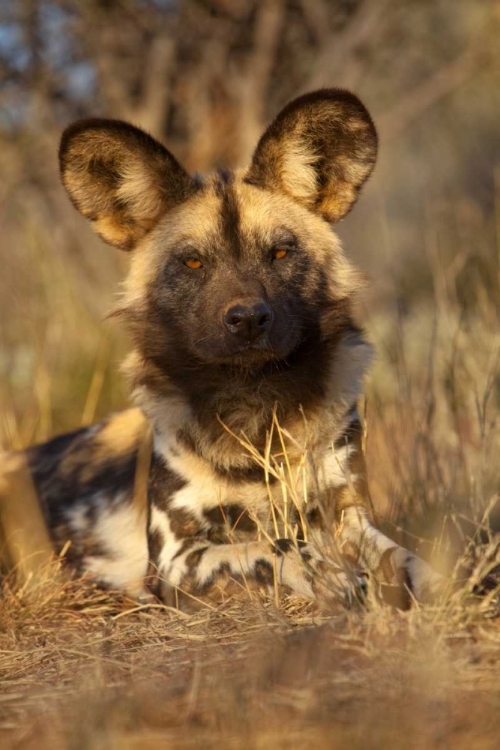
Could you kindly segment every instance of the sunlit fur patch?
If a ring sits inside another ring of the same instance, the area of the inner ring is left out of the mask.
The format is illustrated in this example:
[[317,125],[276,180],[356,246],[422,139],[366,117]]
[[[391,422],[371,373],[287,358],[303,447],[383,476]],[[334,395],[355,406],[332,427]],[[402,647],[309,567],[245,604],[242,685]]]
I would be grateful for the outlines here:
[[102,428],[96,432],[92,444],[92,461],[88,462],[89,447],[86,441],[76,444],[64,457],[60,465],[60,472],[70,474],[78,467],[80,471],[80,476],[82,483],[91,481],[93,474],[103,463],[110,462],[125,455],[135,454],[141,441],[146,437],[149,427],[143,413],[140,409],[130,409],[115,415],[103,424]]

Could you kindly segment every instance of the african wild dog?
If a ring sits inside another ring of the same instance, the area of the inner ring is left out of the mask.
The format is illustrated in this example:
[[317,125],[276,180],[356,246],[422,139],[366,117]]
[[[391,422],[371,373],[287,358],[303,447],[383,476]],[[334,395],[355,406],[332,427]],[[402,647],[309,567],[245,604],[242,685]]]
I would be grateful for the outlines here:
[[[346,258],[331,227],[348,213],[375,164],[378,137],[368,112],[352,93],[333,89],[306,94],[287,105],[261,137],[248,170],[190,176],[163,146],[139,129],[121,121],[93,119],[75,122],[63,134],[60,150],[61,179],[73,203],[106,242],[131,252],[131,267],[117,312],[131,333],[134,349],[125,366],[139,407],[27,451],[27,459],[51,536],[58,550],[70,540],[67,558],[104,584],[141,597],[148,576],[154,591],[167,602],[179,593],[210,598],[251,584],[270,588],[275,580],[303,598],[315,597],[315,570],[321,567],[321,543],[336,536],[341,553],[382,582],[405,582],[419,599],[437,588],[440,578],[423,560],[396,545],[371,525],[362,449],[362,430],[355,407],[373,351],[352,317],[352,304],[362,279]],[[275,538],[270,495],[281,493],[282,488],[241,441],[275,462],[286,461],[292,476],[307,452],[307,468],[298,491],[304,503],[295,541]],[[343,592],[362,580],[338,569],[333,576],[333,589]],[[300,544],[301,517],[305,519],[314,540]],[[271,436],[272,423],[282,427]]]

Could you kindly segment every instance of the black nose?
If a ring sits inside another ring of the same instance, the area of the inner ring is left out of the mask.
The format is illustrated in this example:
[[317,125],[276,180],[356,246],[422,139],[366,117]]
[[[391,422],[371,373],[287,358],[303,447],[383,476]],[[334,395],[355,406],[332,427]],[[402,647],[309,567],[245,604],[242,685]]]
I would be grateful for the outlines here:
[[269,306],[262,300],[245,300],[232,306],[225,312],[223,320],[224,326],[232,335],[249,342],[254,341],[269,330],[273,321],[273,313]]

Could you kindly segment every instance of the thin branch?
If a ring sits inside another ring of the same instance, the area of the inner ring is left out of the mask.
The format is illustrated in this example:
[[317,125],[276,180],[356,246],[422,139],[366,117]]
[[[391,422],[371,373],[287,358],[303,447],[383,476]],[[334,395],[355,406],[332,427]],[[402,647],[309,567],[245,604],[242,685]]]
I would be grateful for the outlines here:
[[462,85],[474,75],[484,63],[485,57],[476,46],[470,48],[457,59],[442,67],[431,77],[404,97],[391,109],[377,118],[378,128],[383,138],[387,139],[396,137],[432,106],[440,100]]
[[162,134],[164,122],[168,113],[171,90],[170,81],[170,75],[172,67],[175,62],[176,48],[175,36],[169,30],[169,34],[162,34],[153,39],[149,50],[147,62],[144,67],[143,80],[143,92],[140,102],[134,107],[130,108],[129,116],[140,126],[158,137]]
[[347,86],[347,75],[351,80],[358,67],[355,58],[355,52],[367,39],[372,38],[379,33],[380,27],[387,16],[386,12],[391,0],[364,0],[342,31],[334,30],[324,41],[318,56],[315,67],[303,90],[310,90],[331,84],[333,76],[342,77],[342,84]]

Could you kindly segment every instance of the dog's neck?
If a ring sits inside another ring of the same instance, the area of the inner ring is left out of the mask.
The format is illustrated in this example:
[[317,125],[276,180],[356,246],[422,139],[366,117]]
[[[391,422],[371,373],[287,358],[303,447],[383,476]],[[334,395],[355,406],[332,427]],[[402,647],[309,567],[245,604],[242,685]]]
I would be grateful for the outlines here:
[[[269,363],[260,371],[245,371],[227,368],[200,368],[199,373],[191,373],[184,384],[179,373],[169,376],[160,365],[136,352],[127,359],[125,369],[132,381],[134,400],[143,410],[154,428],[156,452],[165,454],[170,451],[185,450],[195,453],[223,471],[242,470],[253,465],[254,461],[245,445],[250,444],[262,455],[268,448],[269,435],[273,434],[270,451],[277,454],[283,451],[283,434],[289,446],[290,453],[299,456],[304,450],[332,443],[346,414],[360,396],[363,376],[371,360],[373,350],[356,328],[350,328],[336,341],[318,348],[299,352],[286,363]],[[190,384],[194,382],[198,384],[194,392]]]

